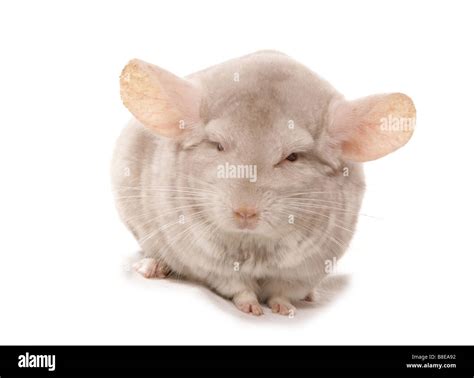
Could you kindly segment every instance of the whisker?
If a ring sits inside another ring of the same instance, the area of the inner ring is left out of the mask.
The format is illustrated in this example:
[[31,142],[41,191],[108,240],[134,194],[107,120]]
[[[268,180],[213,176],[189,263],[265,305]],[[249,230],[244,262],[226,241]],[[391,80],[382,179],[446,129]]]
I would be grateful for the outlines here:
[[344,208],[340,208],[331,206],[329,206],[322,204],[303,204],[292,202],[285,202],[287,203],[302,208],[311,209],[315,208],[332,210],[349,214],[360,216],[364,216],[369,218],[376,219],[380,220],[381,218],[362,213],[358,212],[351,211]]
[[164,186],[158,187],[160,186],[146,186],[148,187],[140,186],[122,186],[118,188],[120,189],[118,190],[134,190],[157,191],[174,192],[191,193],[202,193],[215,194],[215,191],[211,191],[203,189],[187,187],[182,187]]
[[[317,227],[311,228],[307,226],[300,223],[295,223],[293,224],[297,227],[301,227],[305,229],[309,232],[313,232],[315,231],[320,233],[328,237],[335,242],[342,248],[346,248],[347,247],[347,243],[342,244],[342,241],[339,240],[332,235],[326,230],[323,230]],[[286,213],[287,215],[291,215],[292,214]],[[310,220],[310,217],[305,219]]]
[[289,195],[282,196],[282,198],[290,198],[296,196],[312,194],[333,194],[340,195],[340,192],[336,191],[308,191],[304,192],[295,192],[297,193],[290,192]]
[[353,233],[356,231],[347,228],[338,224],[337,223],[339,223],[339,220],[337,220],[331,219],[331,217],[327,215],[320,213],[304,209],[299,208],[292,205],[286,205],[285,207],[291,210],[307,213],[312,214],[316,216],[319,216],[324,217],[328,219],[333,220],[337,222],[334,226],[338,227],[349,232]]
[[[161,198],[156,195],[132,195],[128,196],[123,196],[114,198],[117,200],[130,199],[134,199],[153,198]],[[208,197],[206,196],[172,196],[168,198],[171,199],[208,199]]]
[[[171,222],[161,226],[156,229],[152,230],[145,239],[141,238],[139,241],[140,246],[141,245],[143,244],[157,234],[157,233],[170,227],[178,224],[182,224],[179,220],[175,222]],[[201,214],[196,213],[187,218],[193,218],[194,215],[199,215],[198,219],[204,216],[205,215]],[[152,219],[147,223],[152,223],[150,222],[157,219]]]

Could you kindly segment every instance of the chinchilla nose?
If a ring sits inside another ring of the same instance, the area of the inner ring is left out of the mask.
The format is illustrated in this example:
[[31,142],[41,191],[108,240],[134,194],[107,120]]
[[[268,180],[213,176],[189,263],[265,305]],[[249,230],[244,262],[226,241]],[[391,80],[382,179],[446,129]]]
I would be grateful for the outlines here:
[[245,220],[250,220],[255,218],[258,216],[258,212],[256,208],[254,207],[240,207],[238,208],[233,210],[236,217]]

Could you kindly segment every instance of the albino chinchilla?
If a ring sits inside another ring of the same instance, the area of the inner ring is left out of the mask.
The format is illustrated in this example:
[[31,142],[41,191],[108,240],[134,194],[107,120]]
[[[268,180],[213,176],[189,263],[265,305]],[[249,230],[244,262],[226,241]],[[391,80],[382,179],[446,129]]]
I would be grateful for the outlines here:
[[122,72],[120,83],[122,100],[134,117],[119,138],[113,160],[112,175],[118,209],[122,219],[137,238],[145,257],[133,266],[146,278],[173,276],[201,282],[221,295],[232,300],[240,310],[256,315],[264,313],[260,303],[266,303],[277,314],[292,314],[296,300],[312,299],[313,291],[326,274],[326,262],[339,259],[347,248],[352,236],[364,192],[364,180],[361,162],[377,159],[403,146],[412,136],[415,109],[410,97],[399,93],[375,95],[349,102],[329,84],[307,68],[284,54],[272,51],[262,51],[223,63],[182,78],[151,64],[138,60],[131,60]]

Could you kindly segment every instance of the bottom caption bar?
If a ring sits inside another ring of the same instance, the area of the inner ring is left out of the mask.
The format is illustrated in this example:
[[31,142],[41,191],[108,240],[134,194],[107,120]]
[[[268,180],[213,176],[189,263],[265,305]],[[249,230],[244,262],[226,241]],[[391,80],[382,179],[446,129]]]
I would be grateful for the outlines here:
[[39,376],[64,377],[110,376],[119,377],[192,377],[196,376],[217,377],[260,377],[264,376],[279,377],[403,377],[474,377],[474,346],[469,346],[0,346],[0,378]]

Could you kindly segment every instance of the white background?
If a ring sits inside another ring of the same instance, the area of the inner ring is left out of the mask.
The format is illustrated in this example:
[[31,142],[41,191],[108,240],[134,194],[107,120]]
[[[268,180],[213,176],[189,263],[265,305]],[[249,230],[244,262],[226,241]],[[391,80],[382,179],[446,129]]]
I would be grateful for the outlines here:
[[[474,343],[472,218],[474,213],[472,173],[474,58],[471,2],[339,1],[238,1],[82,1],[2,2],[0,6],[0,159],[1,163],[0,230],[0,344],[465,344]],[[340,272],[351,276],[351,283],[325,305],[301,308],[293,319],[267,313],[259,319],[238,312],[233,305],[199,286],[167,281],[148,281],[126,270],[125,261],[136,254],[138,247],[116,215],[109,182],[109,164],[114,142],[130,115],[119,99],[118,76],[129,58],[142,58],[181,75],[260,49],[276,49],[287,53],[319,73],[350,99],[378,92],[403,91],[413,98],[418,110],[417,130],[409,144],[394,154],[366,165],[368,188],[362,212],[377,218],[361,217],[358,232],[340,266]]]

